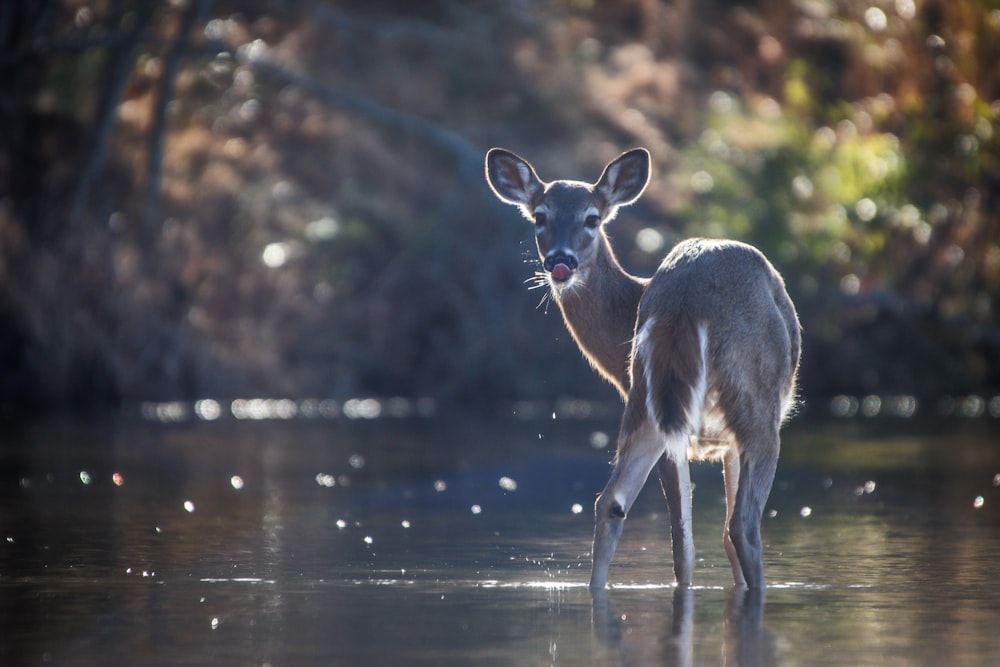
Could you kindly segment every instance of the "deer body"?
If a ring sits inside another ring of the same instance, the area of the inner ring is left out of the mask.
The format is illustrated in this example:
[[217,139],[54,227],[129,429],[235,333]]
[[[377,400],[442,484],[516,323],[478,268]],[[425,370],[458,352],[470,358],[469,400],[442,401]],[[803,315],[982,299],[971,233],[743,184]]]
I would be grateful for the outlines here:
[[692,239],[676,245],[650,280],[627,275],[616,259],[603,227],[619,208],[638,199],[649,179],[649,155],[643,148],[629,151],[610,163],[595,185],[574,181],[542,182],[528,162],[508,151],[493,148],[486,159],[487,179],[499,199],[518,206],[535,224],[538,249],[555,300],[575,341],[591,364],[619,390],[626,402],[611,477],[596,502],[591,589],[603,589],[626,515],[653,468],[657,468],[670,513],[675,577],[681,587],[692,584],[694,553],[691,529],[691,489],[688,459],[722,459],[727,509],[723,540],[736,585],[764,588],[760,520],[773,481],[779,449],[779,427],[793,402],[800,347],[799,322],[780,275],[757,249],[739,242]]

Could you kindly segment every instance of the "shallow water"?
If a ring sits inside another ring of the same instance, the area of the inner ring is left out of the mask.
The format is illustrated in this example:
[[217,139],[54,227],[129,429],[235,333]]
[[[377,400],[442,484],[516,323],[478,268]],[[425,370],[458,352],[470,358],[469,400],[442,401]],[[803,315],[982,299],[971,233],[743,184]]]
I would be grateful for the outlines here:
[[764,597],[735,593],[720,539],[724,511],[720,468],[710,464],[695,465],[696,588],[677,592],[673,586],[666,510],[654,480],[630,514],[611,573],[612,590],[594,598],[587,589],[593,498],[604,483],[612,447],[597,448],[616,425],[609,419],[422,419],[147,422],[131,418],[87,424],[63,419],[5,428],[0,457],[0,664],[261,665],[452,664],[456,665],[711,664],[985,665],[1000,662],[1000,443],[996,419],[916,422],[912,420],[796,422],[784,433],[782,458],[764,526],[765,566],[770,586]]

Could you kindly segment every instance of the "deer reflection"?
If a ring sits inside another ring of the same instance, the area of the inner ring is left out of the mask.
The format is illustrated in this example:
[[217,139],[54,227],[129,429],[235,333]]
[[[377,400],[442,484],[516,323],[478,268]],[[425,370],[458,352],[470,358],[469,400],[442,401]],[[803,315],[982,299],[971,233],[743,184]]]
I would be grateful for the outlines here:
[[[693,665],[695,640],[694,613],[695,590],[689,587],[677,587],[673,593],[669,637],[644,637],[625,630],[627,615],[619,613],[611,601],[607,590],[592,591],[592,626],[595,637],[618,655],[617,665],[647,664],[653,660],[660,664],[682,666]],[[775,657],[772,639],[763,629],[764,590],[735,588],[727,592],[724,616],[724,629],[721,649],[724,666],[754,667],[774,664]],[[702,645],[708,644],[703,637],[698,643]],[[657,655],[648,655],[654,649]]]

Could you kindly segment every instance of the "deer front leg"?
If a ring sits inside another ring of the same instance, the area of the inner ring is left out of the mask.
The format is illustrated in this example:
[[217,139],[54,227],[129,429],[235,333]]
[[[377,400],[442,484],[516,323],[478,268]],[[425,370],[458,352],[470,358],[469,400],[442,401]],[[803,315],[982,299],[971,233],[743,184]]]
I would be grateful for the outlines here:
[[658,471],[662,490],[668,504],[671,526],[671,537],[674,568],[677,585],[681,587],[688,587],[693,583],[694,553],[692,526],[692,501],[689,463],[686,457],[686,444],[677,437],[677,446],[669,447],[658,462]]
[[623,528],[623,521],[656,462],[663,452],[664,445],[661,434],[653,424],[644,420],[639,428],[629,432],[624,424],[630,421],[626,418],[623,422],[622,431],[619,438],[617,455],[610,478],[595,505],[595,529],[592,553],[593,561],[590,583],[590,589],[603,589],[607,584],[608,570]]

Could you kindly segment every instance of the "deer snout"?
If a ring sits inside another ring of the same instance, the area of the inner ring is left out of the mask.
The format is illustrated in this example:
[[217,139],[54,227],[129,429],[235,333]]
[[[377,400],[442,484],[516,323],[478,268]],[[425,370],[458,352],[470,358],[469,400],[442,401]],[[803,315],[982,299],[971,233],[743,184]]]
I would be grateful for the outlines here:
[[578,261],[576,257],[569,253],[561,251],[555,251],[547,255],[544,260],[543,265],[546,271],[550,273],[553,279],[558,282],[564,282],[569,279],[578,266]]

